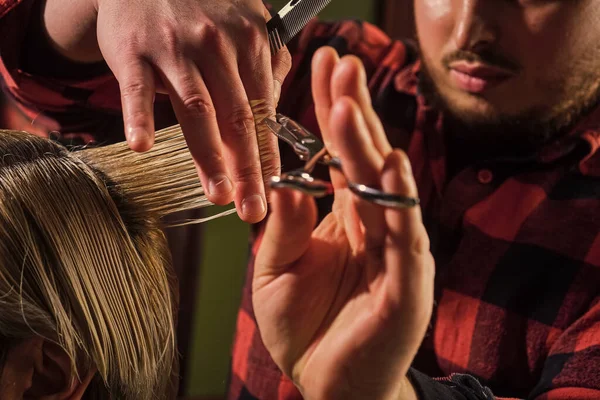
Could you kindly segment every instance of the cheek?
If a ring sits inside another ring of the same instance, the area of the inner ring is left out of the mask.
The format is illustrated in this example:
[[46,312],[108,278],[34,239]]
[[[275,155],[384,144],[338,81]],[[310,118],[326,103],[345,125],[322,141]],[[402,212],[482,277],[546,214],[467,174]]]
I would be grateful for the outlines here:
[[453,26],[453,0],[415,0],[415,17],[418,36],[420,45],[425,57],[431,60],[439,60],[447,43],[452,36]]
[[416,2],[419,3],[423,13],[431,20],[436,20],[450,14],[452,7],[451,0],[420,0]]
[[[600,34],[598,27],[598,15],[600,15],[600,0],[581,0],[577,2],[551,2],[548,6],[526,12],[523,16],[523,29],[527,30],[521,38],[522,43],[519,47],[521,51],[522,58],[527,61],[529,65],[539,68],[539,74],[555,75],[566,72],[564,67],[573,64],[573,60],[581,60],[597,45]],[[512,40],[517,44],[519,38],[512,36]],[[506,32],[510,32],[507,26]]]

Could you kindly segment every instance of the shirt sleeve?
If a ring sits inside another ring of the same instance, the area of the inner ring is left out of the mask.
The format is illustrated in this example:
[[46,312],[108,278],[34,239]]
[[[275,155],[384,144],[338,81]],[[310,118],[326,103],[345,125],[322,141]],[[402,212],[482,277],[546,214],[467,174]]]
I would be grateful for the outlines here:
[[33,3],[33,0],[0,0],[0,75],[5,85],[11,82],[9,71],[17,67],[21,48],[27,31],[30,14]]
[[440,399],[449,400],[491,400],[496,399],[490,389],[484,386],[476,379],[470,375],[462,374],[455,374],[447,378],[439,379],[434,379],[413,369],[408,372],[408,377],[414,388],[420,400],[436,400]]
[[[600,399],[600,341],[600,298],[596,298],[586,313],[559,336],[553,344],[542,371],[540,379],[527,398],[527,400],[587,400]],[[435,379],[427,376],[411,368],[409,378],[418,394],[420,400],[435,400],[439,399],[458,400],[473,400],[510,399],[503,397],[495,397],[491,390],[483,385],[471,375],[456,374],[447,378]]]
[[[64,144],[82,145],[94,142],[105,143],[112,143],[124,139],[119,87],[117,80],[103,62],[92,65],[79,64],[63,58],[58,52],[52,50],[51,46],[32,39],[32,33],[40,26],[34,19],[40,16],[38,8],[41,2],[34,0],[0,0],[0,85],[13,113],[26,122],[18,126],[9,126],[13,129],[23,129],[42,136],[52,137]],[[163,101],[162,96],[157,96],[157,103]]]

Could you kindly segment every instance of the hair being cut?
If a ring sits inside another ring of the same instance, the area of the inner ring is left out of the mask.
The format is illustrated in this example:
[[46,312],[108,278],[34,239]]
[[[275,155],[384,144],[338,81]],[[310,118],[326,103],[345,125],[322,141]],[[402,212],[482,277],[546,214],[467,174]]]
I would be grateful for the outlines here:
[[[149,152],[133,153],[124,142],[108,146],[71,151],[49,140],[21,132],[0,130],[0,373],[4,355],[13,343],[38,335],[60,346],[71,360],[71,371],[99,371],[84,396],[88,399],[159,399],[175,397],[177,362],[174,328],[177,306],[174,275],[161,219],[170,214],[211,205],[205,194],[179,125],[156,132],[156,143]],[[266,167],[274,164],[273,155],[266,152],[269,133],[264,124],[259,124],[268,114],[266,101],[254,101],[252,107],[255,117],[263,175],[267,179],[278,171]],[[183,221],[179,224],[195,223],[233,213],[234,209],[202,220]]]
[[[144,153],[131,152],[125,143],[71,151],[49,140],[21,132],[0,130],[0,355],[7,353],[10,344],[38,335],[60,346],[71,359],[71,371],[89,371],[95,368],[98,372],[85,397],[95,399],[160,399],[174,396],[173,385],[177,364],[174,327],[177,303],[170,257],[160,218],[172,213],[212,205],[206,198],[180,128],[176,126],[157,132],[153,149]],[[264,118],[264,103],[254,103],[257,118]]]

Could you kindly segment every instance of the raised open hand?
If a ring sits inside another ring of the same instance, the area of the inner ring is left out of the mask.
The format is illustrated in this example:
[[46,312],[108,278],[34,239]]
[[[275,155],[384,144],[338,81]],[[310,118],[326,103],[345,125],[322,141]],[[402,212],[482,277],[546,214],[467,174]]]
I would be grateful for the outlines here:
[[[415,395],[405,376],[425,333],[433,305],[434,264],[419,207],[401,210],[386,209],[359,199],[350,192],[339,172],[331,171],[335,192],[333,211],[315,230],[316,208],[313,200],[305,195],[287,190],[273,191],[273,209],[256,259],[253,286],[254,308],[263,341],[277,364],[295,383],[307,399],[397,399]],[[326,48],[316,54],[313,64],[313,89],[320,126],[329,152],[341,158],[345,174],[353,181],[380,188],[387,192],[418,197],[408,158],[400,151],[391,149],[380,122],[371,106],[364,69],[358,59],[349,56],[339,61],[334,51]]]

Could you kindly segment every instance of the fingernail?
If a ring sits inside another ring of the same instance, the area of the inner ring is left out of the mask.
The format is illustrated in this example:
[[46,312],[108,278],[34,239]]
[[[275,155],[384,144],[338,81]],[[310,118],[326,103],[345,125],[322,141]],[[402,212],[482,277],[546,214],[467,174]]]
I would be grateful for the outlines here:
[[274,89],[273,87],[274,93],[274,100],[275,106],[277,106],[281,95],[282,84],[277,80],[274,80]]
[[242,213],[247,216],[254,216],[263,215],[266,210],[265,205],[263,198],[259,195],[251,195],[243,200],[242,205]]
[[209,186],[208,190],[210,195],[224,195],[229,193],[233,190],[233,186],[229,178],[225,175],[219,175],[212,177],[209,181]]

